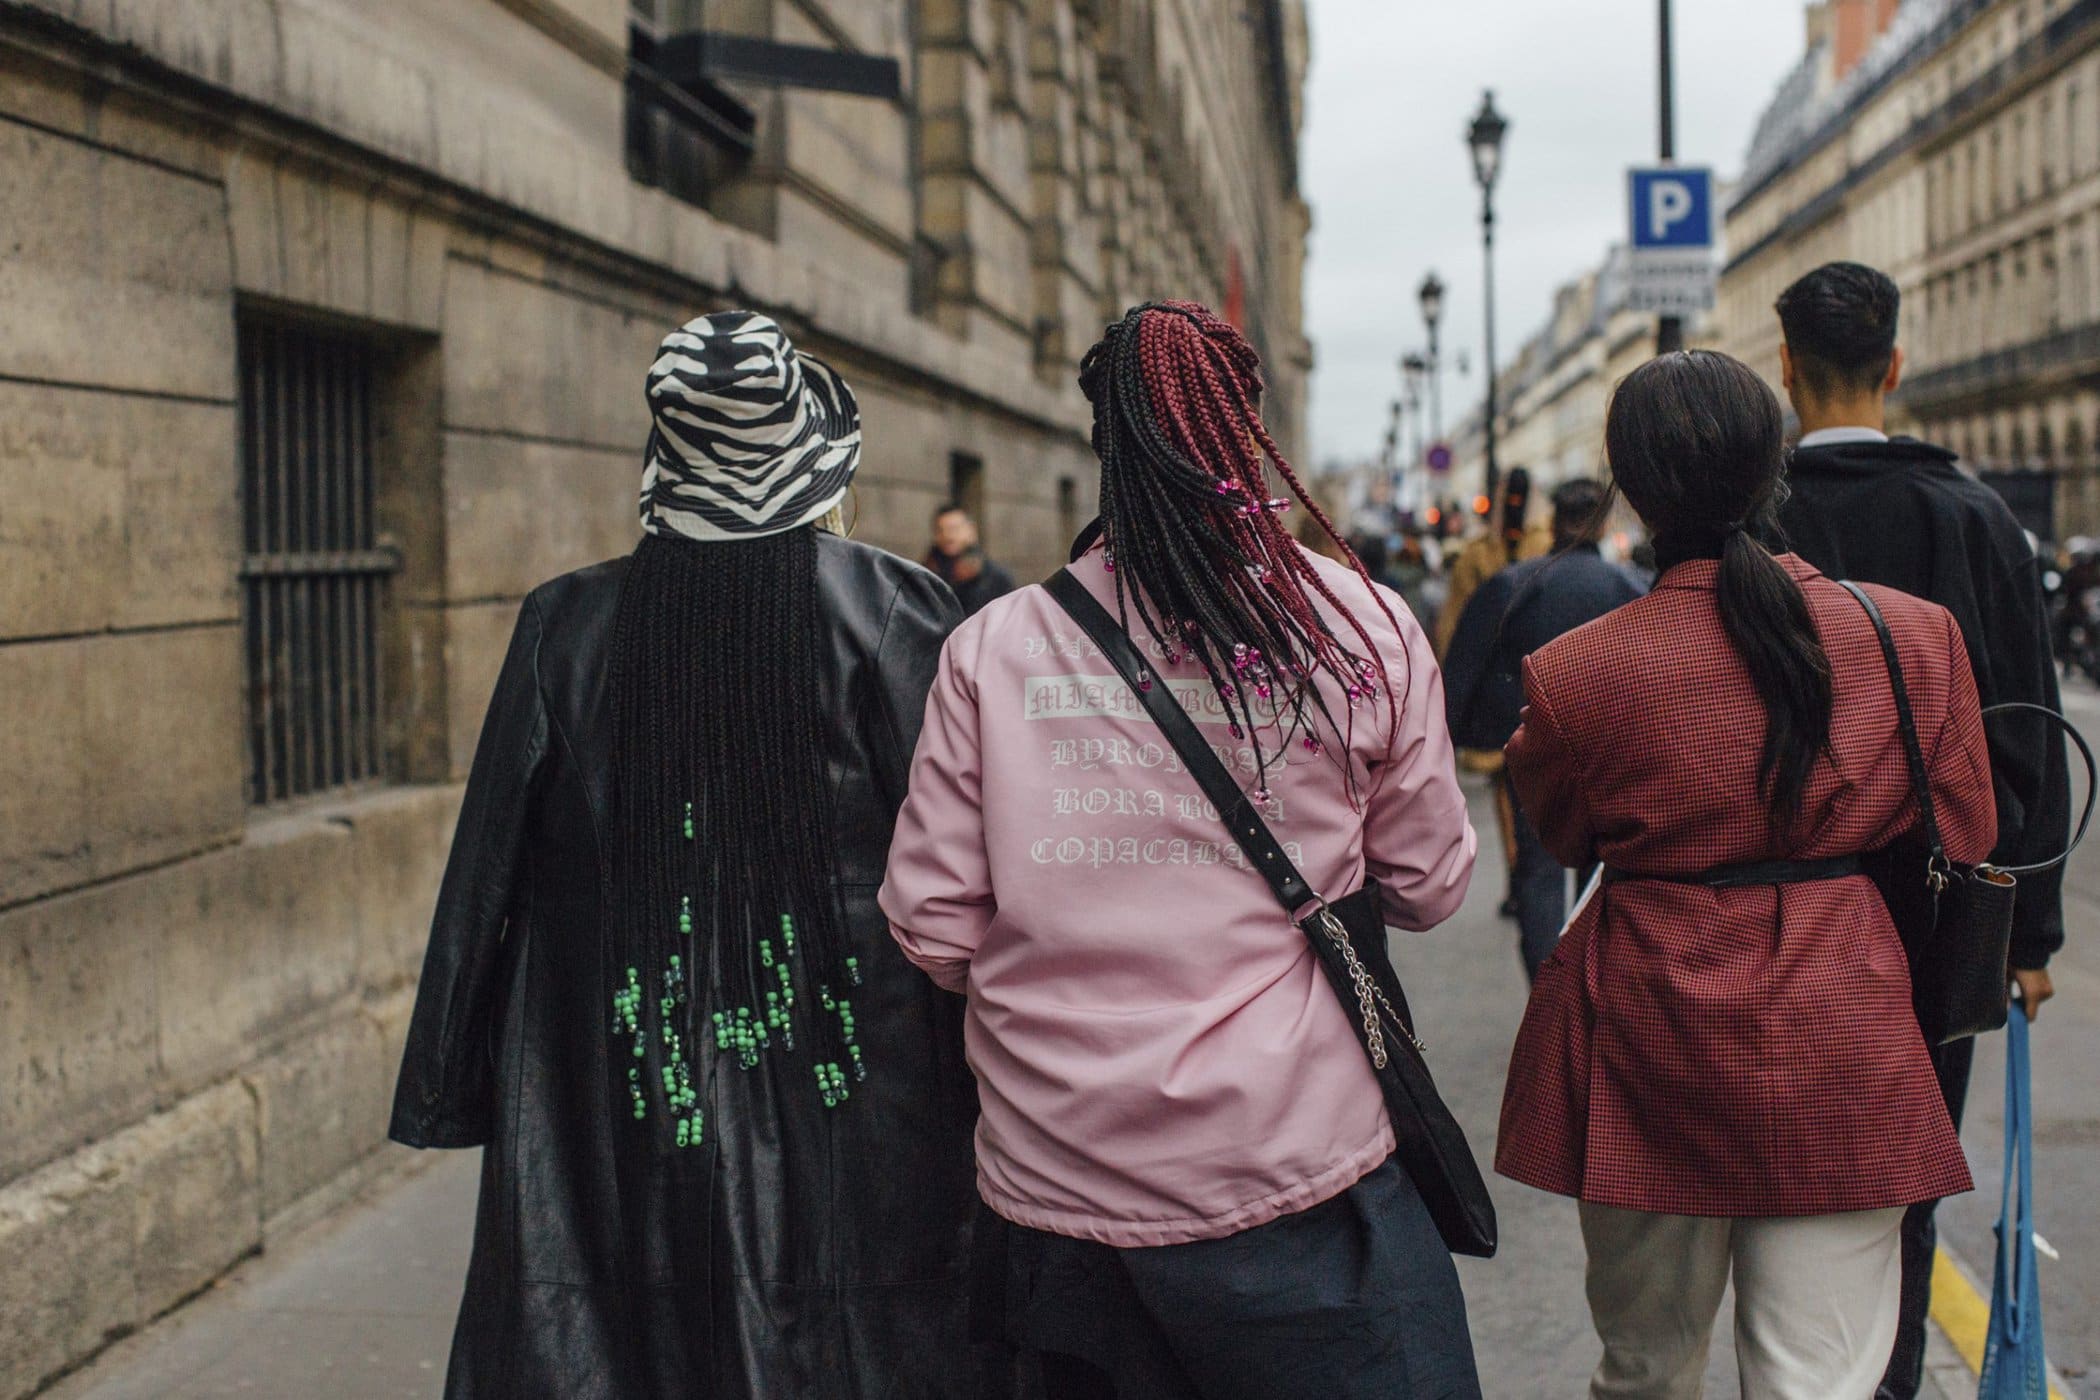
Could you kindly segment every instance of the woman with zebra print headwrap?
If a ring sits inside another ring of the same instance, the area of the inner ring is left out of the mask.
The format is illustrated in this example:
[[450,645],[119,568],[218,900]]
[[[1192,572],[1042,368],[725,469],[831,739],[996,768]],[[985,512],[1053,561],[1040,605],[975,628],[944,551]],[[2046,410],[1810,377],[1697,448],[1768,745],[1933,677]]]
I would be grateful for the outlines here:
[[631,556],[557,578],[528,596],[480,740],[438,906],[397,1096],[393,1136],[415,1147],[485,1146],[480,1215],[447,1396],[962,1396],[973,1393],[964,1315],[972,1105],[955,999],[927,988],[888,938],[874,898],[939,645],[960,615],[948,591],[922,568],[840,537],[837,512],[860,459],[859,411],[849,388],[762,315],[735,311],[698,318],[665,338],[646,379],[652,422],[640,502],[643,537]]

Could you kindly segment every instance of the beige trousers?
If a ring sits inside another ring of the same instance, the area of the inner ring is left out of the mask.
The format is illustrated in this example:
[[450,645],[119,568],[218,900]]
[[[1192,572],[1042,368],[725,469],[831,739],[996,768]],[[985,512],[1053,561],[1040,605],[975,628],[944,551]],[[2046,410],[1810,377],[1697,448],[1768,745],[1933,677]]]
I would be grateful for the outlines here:
[[1590,1385],[1591,1400],[1699,1400],[1714,1321],[1732,1273],[1736,1293],[1735,1332],[1742,1400],[1871,1400],[1894,1346],[1899,1303],[1901,1208],[1807,1217],[1725,1219],[1657,1214],[1583,1203],[1579,1212],[1588,1255],[1586,1292],[1604,1354]]

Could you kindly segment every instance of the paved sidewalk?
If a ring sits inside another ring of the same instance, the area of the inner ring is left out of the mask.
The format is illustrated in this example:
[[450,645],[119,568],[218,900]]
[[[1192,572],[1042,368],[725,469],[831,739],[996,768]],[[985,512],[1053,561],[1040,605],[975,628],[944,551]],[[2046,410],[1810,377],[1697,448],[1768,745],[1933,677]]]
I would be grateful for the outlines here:
[[[208,1397],[264,1397],[268,1400],[403,1400],[440,1396],[451,1327],[463,1276],[477,1181],[477,1153],[396,1154],[404,1166],[326,1222],[246,1263],[215,1289],[48,1391],[46,1400],[204,1400]],[[1581,1247],[1573,1204],[1496,1179],[1505,1256],[1462,1264],[1486,1397],[1497,1400],[1580,1397],[1597,1354],[1583,1299]],[[1399,963],[1414,997],[1435,1070],[1485,1162],[1490,1157],[1509,1044],[1526,995],[1512,927],[1494,915],[1501,882],[1485,869],[1464,912],[1437,933],[1399,940]],[[1739,1400],[1729,1328],[1717,1327],[1707,1400]],[[1958,1357],[1940,1341],[1934,1370],[1947,1384],[1928,1388],[1930,1400],[1974,1394],[1974,1381]]]
[[48,1400],[204,1400],[208,1397],[244,1397],[248,1400],[432,1400],[442,1394],[447,1351],[466,1264],[478,1179],[479,1153],[418,1154],[390,1148],[399,1165],[335,1216],[251,1259],[206,1293],[47,1392]]

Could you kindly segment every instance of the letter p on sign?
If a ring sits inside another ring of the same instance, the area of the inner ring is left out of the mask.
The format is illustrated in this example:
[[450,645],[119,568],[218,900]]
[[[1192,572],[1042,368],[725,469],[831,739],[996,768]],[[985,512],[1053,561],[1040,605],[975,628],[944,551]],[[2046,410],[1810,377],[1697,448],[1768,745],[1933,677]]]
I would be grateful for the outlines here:
[[1631,245],[1635,249],[1709,249],[1713,243],[1713,211],[1711,171],[1671,167],[1658,169],[1636,169],[1630,173],[1631,199]]
[[1681,183],[1675,181],[1659,180],[1650,184],[1650,226],[1660,240],[1668,241],[1672,227],[1690,216],[1693,209],[1693,201],[1690,191]]

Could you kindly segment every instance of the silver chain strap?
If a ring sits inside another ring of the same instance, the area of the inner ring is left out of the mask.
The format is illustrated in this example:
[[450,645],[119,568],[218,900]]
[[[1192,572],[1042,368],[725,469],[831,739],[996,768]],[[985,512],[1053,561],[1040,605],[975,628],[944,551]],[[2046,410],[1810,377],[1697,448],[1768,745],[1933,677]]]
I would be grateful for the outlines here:
[[1323,904],[1319,917],[1321,929],[1340,952],[1357,998],[1363,1028],[1370,1056],[1376,1068],[1385,1069],[1389,1061],[1379,1011],[1404,1034],[1418,1053],[1426,1053],[1426,1046],[1396,1012],[1363,963],[1348,938],[1346,929],[1328,906]]

